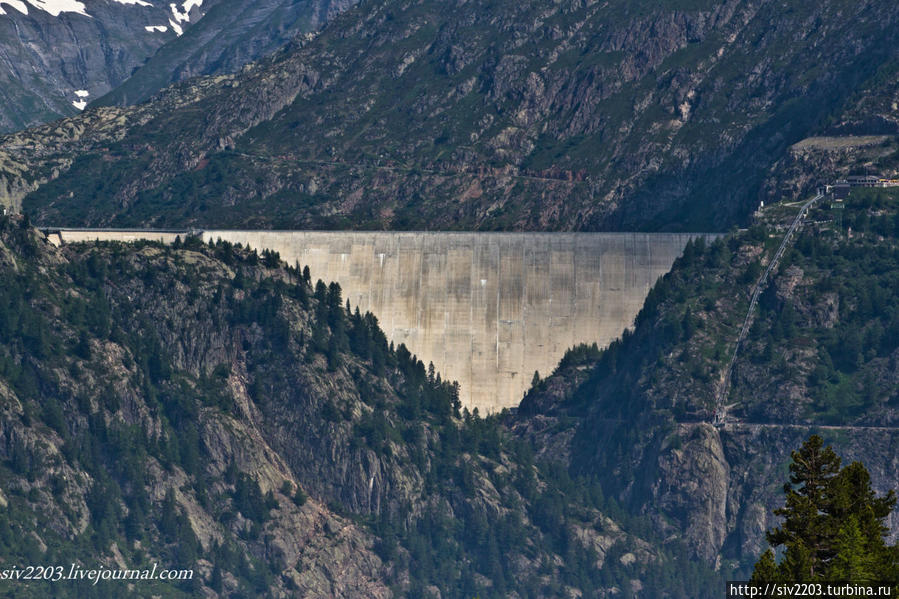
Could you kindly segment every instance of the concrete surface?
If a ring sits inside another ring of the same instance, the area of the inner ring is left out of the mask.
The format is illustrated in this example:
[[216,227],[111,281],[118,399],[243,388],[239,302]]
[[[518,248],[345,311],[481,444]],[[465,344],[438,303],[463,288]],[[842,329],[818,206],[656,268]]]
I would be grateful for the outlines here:
[[96,229],[76,229],[57,229],[46,231],[48,240],[57,247],[63,243],[71,243],[101,241],[109,241],[132,242],[140,240],[156,241],[163,243],[173,243],[179,235],[183,240],[189,232],[185,231],[140,230],[136,229],[110,229],[106,230]]
[[308,265],[313,279],[338,282],[352,305],[376,315],[389,340],[406,346],[427,364],[432,361],[443,378],[460,382],[462,404],[486,413],[518,405],[536,370],[544,377],[551,373],[568,348],[580,343],[594,343],[603,348],[631,325],[653,283],[669,270],[693,234],[611,233],[484,233],[243,231],[232,230],[174,231],[47,229],[48,238],[55,244],[100,240],[131,241],[143,239],[172,243],[177,235],[200,234],[204,242],[221,239],[253,248],[276,250],[287,264]]
[[313,278],[338,282],[352,305],[375,313],[388,338],[396,344],[403,343],[425,363],[432,362],[444,378],[460,381],[462,404],[488,412],[518,405],[536,370],[543,376],[550,374],[567,349],[579,343],[597,343],[603,348],[631,325],[653,283],[668,271],[692,234],[596,233],[453,233],[238,231],[210,230],[202,233],[204,241],[222,239],[254,248],[276,250],[288,264],[308,265]]

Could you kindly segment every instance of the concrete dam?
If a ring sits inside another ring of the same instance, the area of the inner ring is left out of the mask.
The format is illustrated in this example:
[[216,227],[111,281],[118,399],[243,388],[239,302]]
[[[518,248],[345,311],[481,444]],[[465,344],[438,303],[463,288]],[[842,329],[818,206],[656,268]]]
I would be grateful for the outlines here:
[[[220,239],[252,248],[275,250],[289,264],[307,265],[314,280],[337,281],[351,304],[376,315],[389,340],[397,344],[403,343],[425,363],[432,362],[444,378],[460,382],[462,404],[490,412],[517,405],[528,388],[535,371],[548,376],[569,347],[585,342],[605,346],[631,326],[651,286],[670,268],[694,234],[619,233],[454,233],[432,232],[332,232],[205,230],[192,232],[207,242]],[[171,243],[179,232],[151,231],[53,229],[48,235],[55,244],[99,240],[131,241],[145,239]]]

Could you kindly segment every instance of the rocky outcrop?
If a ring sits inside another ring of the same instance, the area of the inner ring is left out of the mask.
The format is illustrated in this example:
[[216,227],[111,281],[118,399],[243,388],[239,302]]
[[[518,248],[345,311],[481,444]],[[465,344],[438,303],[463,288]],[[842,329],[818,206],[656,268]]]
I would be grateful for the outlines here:
[[33,3],[25,0],[6,4],[0,11],[0,99],[4,108],[0,115],[0,131],[10,131],[77,114],[89,102],[103,95],[124,81],[165,43],[177,37],[176,28],[181,31],[200,18],[217,1],[187,2],[185,8],[164,2],[91,2]]

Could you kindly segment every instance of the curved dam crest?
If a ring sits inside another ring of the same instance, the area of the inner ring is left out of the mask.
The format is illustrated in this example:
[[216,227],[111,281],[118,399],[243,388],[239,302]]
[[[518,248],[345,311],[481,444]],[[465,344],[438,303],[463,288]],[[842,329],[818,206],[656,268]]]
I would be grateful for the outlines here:
[[[313,279],[337,282],[352,305],[375,314],[390,342],[403,343],[425,363],[432,362],[445,379],[458,380],[464,406],[490,412],[517,405],[530,385],[534,371],[549,375],[568,348],[581,343],[609,344],[631,326],[651,287],[672,265],[691,238],[713,236],[693,233],[464,233],[424,232],[341,232],[206,230],[192,231],[206,242],[220,239],[259,250],[277,250],[284,261],[308,266]],[[171,243],[179,232],[159,231],[53,229],[60,242],[148,239]]]

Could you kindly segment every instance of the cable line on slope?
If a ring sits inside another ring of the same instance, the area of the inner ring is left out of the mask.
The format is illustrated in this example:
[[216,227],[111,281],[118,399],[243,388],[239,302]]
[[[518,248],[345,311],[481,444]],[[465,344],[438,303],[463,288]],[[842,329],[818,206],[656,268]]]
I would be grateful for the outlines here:
[[753,290],[749,307],[744,322],[737,339],[732,357],[727,367],[723,383],[716,399],[715,414],[715,425],[719,426],[725,423],[727,416],[727,408],[725,404],[734,366],[737,358],[740,347],[746,336],[752,323],[754,313],[758,300],[769,277],[778,264],[791,238],[812,205],[824,196],[819,193],[803,204],[786,233],[777,251],[767,267],[757,282]]

